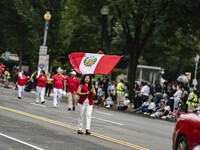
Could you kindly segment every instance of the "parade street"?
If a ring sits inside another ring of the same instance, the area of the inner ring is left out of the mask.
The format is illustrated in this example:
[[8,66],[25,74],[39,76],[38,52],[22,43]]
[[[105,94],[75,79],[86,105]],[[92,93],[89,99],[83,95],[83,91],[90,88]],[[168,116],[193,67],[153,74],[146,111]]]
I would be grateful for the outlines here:
[[22,99],[17,99],[17,91],[0,87],[0,150],[96,150],[127,150],[131,149],[144,150],[168,150],[172,149],[172,136],[175,124],[172,122],[139,116],[136,114],[126,113],[115,110],[109,110],[105,108],[94,106],[92,117],[91,129],[92,133],[91,135],[84,135],[77,134],[77,109],[74,111],[67,111],[67,104],[61,101],[59,108],[53,108],[52,99],[46,100],[44,105],[35,103],[35,94],[31,93],[23,93]]

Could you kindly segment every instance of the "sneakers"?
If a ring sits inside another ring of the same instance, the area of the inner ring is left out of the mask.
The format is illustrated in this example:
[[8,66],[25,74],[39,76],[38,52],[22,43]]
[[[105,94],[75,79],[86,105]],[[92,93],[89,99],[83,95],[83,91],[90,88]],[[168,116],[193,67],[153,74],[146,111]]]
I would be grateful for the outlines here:
[[156,115],[154,114],[149,115],[152,117],[156,117]]
[[46,101],[42,101],[41,104],[44,104],[45,102]]
[[144,115],[147,115],[147,112],[144,112]]
[[83,131],[79,130],[78,131],[77,133],[79,134],[83,134]]
[[110,105],[107,105],[106,108],[110,108]]
[[90,130],[86,130],[86,135],[90,135],[91,133],[91,131]]

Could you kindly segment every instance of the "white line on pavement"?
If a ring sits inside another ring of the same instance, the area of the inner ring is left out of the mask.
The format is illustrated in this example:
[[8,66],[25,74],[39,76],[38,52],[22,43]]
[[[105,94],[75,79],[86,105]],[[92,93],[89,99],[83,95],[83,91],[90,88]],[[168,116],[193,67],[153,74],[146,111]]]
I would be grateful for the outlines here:
[[99,111],[95,111],[95,112],[107,115],[112,116],[113,116],[113,114],[101,112]]
[[42,107],[47,107],[45,105],[35,104],[36,103],[32,103],[30,104]]
[[8,138],[23,144],[36,149],[39,150],[45,150],[43,149],[38,147],[30,144],[22,141],[9,136],[4,134],[0,133],[1,136]]
[[99,118],[95,117],[92,117],[92,118],[103,121],[115,124],[123,126],[125,124],[117,123],[119,122],[114,122],[112,121]]

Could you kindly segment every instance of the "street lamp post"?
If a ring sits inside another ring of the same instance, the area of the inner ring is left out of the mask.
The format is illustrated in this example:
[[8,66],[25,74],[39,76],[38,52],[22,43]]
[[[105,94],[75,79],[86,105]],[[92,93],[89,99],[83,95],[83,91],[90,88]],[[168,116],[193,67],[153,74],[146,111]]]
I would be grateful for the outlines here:
[[107,15],[109,14],[109,10],[108,6],[103,6],[102,10],[101,8],[102,22],[101,20],[102,26],[101,38],[100,43],[100,50],[104,49],[103,48],[103,40],[106,27],[107,21]]
[[195,65],[195,72],[193,81],[194,89],[196,89],[197,84],[197,80],[196,76],[197,72],[197,68],[199,60],[199,55],[196,55],[195,60],[196,64]]
[[46,42],[48,29],[49,22],[51,18],[51,15],[49,11],[44,15],[45,23],[44,35],[43,46],[46,46]]
[[47,35],[49,22],[51,18],[51,16],[50,12],[47,12],[44,16],[45,21],[44,36],[43,43],[40,47],[39,54],[38,69],[45,70],[45,73],[49,72],[48,71],[48,62],[49,58],[48,60],[49,55],[47,55],[47,48],[46,43],[47,39]]

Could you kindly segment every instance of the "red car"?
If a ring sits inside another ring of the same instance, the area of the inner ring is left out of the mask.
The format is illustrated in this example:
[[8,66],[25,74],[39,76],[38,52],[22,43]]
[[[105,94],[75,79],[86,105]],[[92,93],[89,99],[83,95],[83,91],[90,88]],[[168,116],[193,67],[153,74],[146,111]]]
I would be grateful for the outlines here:
[[181,114],[178,118],[175,127],[173,135],[173,150],[200,150],[200,114],[194,113],[188,113],[186,114]]

